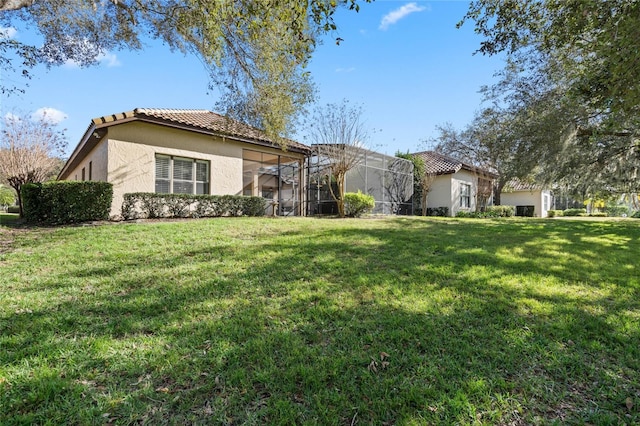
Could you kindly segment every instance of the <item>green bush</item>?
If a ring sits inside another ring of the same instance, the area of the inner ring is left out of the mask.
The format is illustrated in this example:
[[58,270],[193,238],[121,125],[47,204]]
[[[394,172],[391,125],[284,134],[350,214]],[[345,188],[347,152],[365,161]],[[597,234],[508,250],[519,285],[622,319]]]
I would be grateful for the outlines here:
[[7,213],[11,213],[16,214],[20,213],[20,209],[19,206],[14,206],[12,205],[7,207]]
[[23,185],[21,193],[25,220],[30,223],[40,223],[52,225],[75,223],[97,220],[108,220],[113,194],[112,184],[106,182],[86,181],[54,181],[41,184],[29,184]]
[[449,217],[449,208],[447,207],[436,207],[434,208],[427,208],[427,216]]
[[510,217],[514,216],[515,212],[515,206],[500,205],[496,206],[487,206],[485,211],[474,211],[476,212],[460,210],[456,213],[456,217],[465,218],[489,218]]
[[626,217],[629,213],[629,208],[626,206],[608,206],[603,209],[607,216],[612,217]]
[[563,210],[548,210],[547,215],[550,218],[555,217],[559,217],[563,216]]
[[631,216],[633,218],[640,218],[640,209],[639,211],[635,211]]
[[349,217],[360,217],[364,214],[373,210],[375,204],[375,200],[372,195],[364,194],[359,190],[357,193],[345,193],[344,196],[345,211],[345,215]]
[[140,193],[126,193],[122,207],[122,217],[126,220],[153,218],[200,217],[241,216],[261,216],[265,214],[266,201],[263,197],[225,195],[221,196],[213,195],[173,194]]
[[494,206],[487,206],[485,210],[485,217],[511,217],[515,215],[515,206],[503,205],[498,205]]
[[607,213],[603,212],[593,212],[595,213],[591,213],[587,216],[594,217],[606,217],[608,216]]
[[460,218],[472,218],[477,217],[475,213],[476,212],[465,211],[461,210],[457,212],[456,213],[455,217]]
[[574,208],[572,209],[567,209],[563,211],[563,216],[586,216],[587,213],[585,208]]

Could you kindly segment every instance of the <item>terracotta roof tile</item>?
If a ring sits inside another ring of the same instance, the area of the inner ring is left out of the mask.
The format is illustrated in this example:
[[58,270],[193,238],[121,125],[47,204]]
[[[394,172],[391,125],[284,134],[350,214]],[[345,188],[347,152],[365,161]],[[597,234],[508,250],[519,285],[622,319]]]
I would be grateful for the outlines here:
[[450,174],[455,173],[461,169],[463,165],[463,163],[451,157],[431,151],[420,152],[412,154],[419,157],[424,161],[426,173],[445,174]]
[[517,179],[513,179],[508,182],[505,185],[503,192],[524,191],[528,191],[539,190],[543,189],[542,186],[537,184],[523,181]]
[[478,173],[492,177],[497,177],[497,175],[489,171],[463,162],[447,155],[433,151],[424,151],[411,154],[423,159],[427,173],[431,173],[439,175],[455,173],[462,169],[463,169]]
[[[227,136],[232,138],[279,148],[279,146],[258,129],[208,110],[188,109],[138,108],[132,111],[97,118],[92,121],[97,125],[108,124],[116,121],[136,119],[178,125],[214,134]],[[287,148],[306,152],[311,150],[308,146],[292,140],[287,140]]]

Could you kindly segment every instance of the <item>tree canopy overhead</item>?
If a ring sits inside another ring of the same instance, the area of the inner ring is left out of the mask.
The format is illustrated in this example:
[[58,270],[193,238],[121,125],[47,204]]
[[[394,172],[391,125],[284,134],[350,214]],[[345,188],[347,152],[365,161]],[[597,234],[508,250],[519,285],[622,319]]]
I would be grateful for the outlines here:
[[638,43],[640,23],[640,2],[633,0],[548,0],[530,1],[508,0],[475,0],[471,4],[467,13],[458,26],[469,20],[475,21],[475,31],[485,38],[478,51],[486,55],[504,52],[523,60],[533,52],[549,57],[562,71],[563,80],[569,87],[572,95],[586,102],[601,113],[632,115],[638,113],[640,102],[640,73]]
[[[257,124],[272,136],[283,136],[290,130],[292,118],[312,98],[313,89],[309,76],[304,70],[321,34],[337,29],[332,17],[339,6],[359,10],[358,0],[230,0],[226,1],[214,0],[0,0],[0,25],[5,28],[26,27],[36,31],[44,38],[41,45],[30,45],[5,35],[0,37],[0,68],[28,76],[36,64],[57,65],[72,61],[82,66],[94,65],[100,53],[121,49],[143,49],[145,40],[158,39],[179,52],[197,54],[210,71],[212,84],[222,92],[222,98],[218,105],[230,116]],[[4,93],[16,88],[2,86]]]
[[507,146],[526,148],[515,151],[517,156],[501,155],[510,167],[517,164],[519,172],[533,172],[538,179],[570,187],[581,186],[585,191],[634,192],[640,189],[640,75],[638,40],[640,24],[640,2],[633,0],[545,0],[529,1],[507,0],[474,0],[459,26],[468,21],[475,21],[475,32],[485,37],[478,51],[484,54],[506,53],[508,61],[499,82],[485,91],[512,135]]

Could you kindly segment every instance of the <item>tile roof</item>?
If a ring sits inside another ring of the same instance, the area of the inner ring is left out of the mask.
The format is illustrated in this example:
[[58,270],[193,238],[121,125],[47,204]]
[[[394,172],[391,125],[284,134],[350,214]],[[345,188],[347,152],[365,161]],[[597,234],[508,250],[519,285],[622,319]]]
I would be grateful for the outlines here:
[[[278,144],[266,136],[261,130],[213,112],[208,110],[184,109],[137,108],[132,111],[95,118],[93,122],[96,127],[104,127],[124,121],[140,120],[181,127],[189,129],[223,136],[252,143],[280,148]],[[310,147],[292,140],[286,140],[288,149],[306,152],[310,151]]]
[[488,170],[477,167],[463,162],[447,155],[433,151],[424,151],[411,154],[423,159],[425,166],[426,173],[432,173],[437,175],[452,174],[457,172],[462,169],[481,174],[491,178],[497,178],[498,175]]
[[462,168],[463,164],[462,162],[451,157],[432,151],[425,151],[411,154],[420,157],[424,161],[426,173],[443,174],[450,174],[458,172]]
[[506,183],[503,189],[503,192],[526,191],[542,190],[543,188],[542,186],[537,184],[528,182],[522,181],[518,179],[513,179]]

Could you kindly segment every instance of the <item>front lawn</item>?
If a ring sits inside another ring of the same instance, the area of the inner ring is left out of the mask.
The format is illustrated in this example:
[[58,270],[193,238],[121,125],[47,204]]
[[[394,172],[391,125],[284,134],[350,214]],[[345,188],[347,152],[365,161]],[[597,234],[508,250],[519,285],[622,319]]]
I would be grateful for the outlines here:
[[378,424],[640,424],[640,221],[597,222],[540,220],[480,220],[401,218],[362,220],[243,218],[19,230],[0,251],[0,424]]

